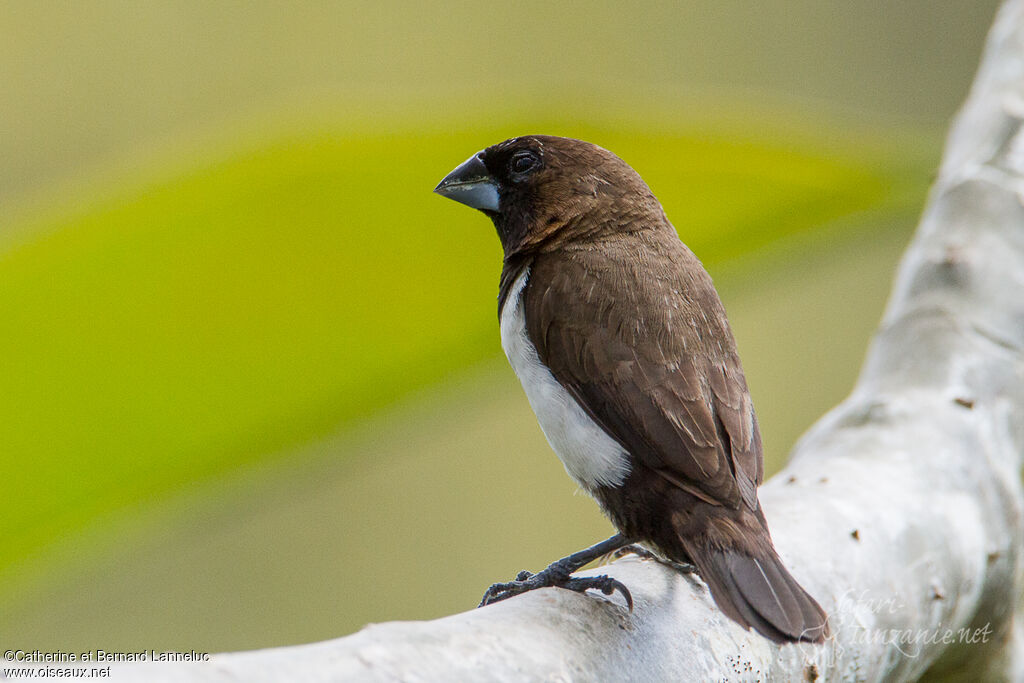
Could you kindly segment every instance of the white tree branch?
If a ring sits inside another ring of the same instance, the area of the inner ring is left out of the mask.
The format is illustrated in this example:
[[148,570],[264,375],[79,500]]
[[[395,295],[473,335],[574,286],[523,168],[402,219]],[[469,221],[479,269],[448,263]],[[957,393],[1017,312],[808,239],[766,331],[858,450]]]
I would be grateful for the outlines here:
[[950,134],[945,159],[915,239],[903,259],[889,307],[853,394],[801,439],[788,466],[763,486],[760,494],[777,548],[789,569],[830,614],[835,637],[824,645],[776,645],[726,619],[712,602],[705,586],[654,563],[626,558],[604,569],[631,587],[637,606],[630,614],[620,602],[551,588],[432,622],[375,624],[352,636],[310,645],[213,656],[210,662],[115,665],[114,679],[146,681],[523,680],[914,680],[926,672],[951,679],[1024,680],[1024,498],[1021,484],[1024,420],[1024,0],[1009,0],[998,14],[975,85]]

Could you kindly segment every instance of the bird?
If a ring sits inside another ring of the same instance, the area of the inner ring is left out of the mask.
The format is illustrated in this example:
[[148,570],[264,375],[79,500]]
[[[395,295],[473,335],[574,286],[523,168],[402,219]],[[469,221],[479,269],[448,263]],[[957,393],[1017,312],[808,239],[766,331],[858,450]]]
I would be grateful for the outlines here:
[[637,548],[684,570],[695,569],[722,613],[775,642],[821,642],[829,636],[828,615],[786,569],[774,548],[756,492],[764,477],[761,435],[727,313],[705,268],[679,237],[654,193],[634,169],[610,151],[586,141],[543,135],[514,137],[479,151],[442,179],[433,191],[482,212],[493,222],[504,253],[497,297],[501,344],[549,443],[576,484],[594,498],[619,532],[611,538],[554,562],[538,573],[520,572],[513,581],[491,585],[481,602],[482,607],[537,588],[552,586],[578,591],[621,592],[632,610],[632,598],[626,586],[610,576],[575,577],[571,574],[596,558]]

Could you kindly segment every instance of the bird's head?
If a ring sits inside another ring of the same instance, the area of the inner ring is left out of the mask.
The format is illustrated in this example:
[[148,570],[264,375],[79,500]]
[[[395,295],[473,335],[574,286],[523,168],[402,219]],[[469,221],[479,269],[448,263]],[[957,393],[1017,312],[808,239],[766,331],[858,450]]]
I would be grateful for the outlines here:
[[493,220],[506,254],[525,252],[573,240],[592,238],[611,232],[634,229],[665,219],[660,205],[639,175],[616,155],[596,145],[579,140],[550,136],[533,135],[509,139],[476,153],[446,176],[435,188],[435,192],[483,212]]

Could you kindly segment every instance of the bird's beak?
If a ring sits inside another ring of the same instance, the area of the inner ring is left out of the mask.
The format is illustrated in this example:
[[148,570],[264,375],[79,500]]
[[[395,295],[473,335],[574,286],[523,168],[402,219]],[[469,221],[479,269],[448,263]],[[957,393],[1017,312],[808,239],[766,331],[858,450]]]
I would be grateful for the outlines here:
[[487,212],[497,213],[499,209],[499,196],[498,185],[490,175],[478,152],[453,170],[435,187],[434,192],[473,208]]

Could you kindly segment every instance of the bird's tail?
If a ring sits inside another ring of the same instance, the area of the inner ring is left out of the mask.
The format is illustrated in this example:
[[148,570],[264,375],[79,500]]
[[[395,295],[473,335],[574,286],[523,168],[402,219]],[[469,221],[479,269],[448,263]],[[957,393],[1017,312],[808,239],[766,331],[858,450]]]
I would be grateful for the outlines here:
[[748,554],[741,549],[719,547],[697,543],[686,543],[688,552],[701,577],[708,585],[712,596],[719,608],[728,616],[747,628],[752,627],[767,638],[780,643],[800,641],[809,642],[822,642],[829,634],[827,616],[820,606],[792,577],[770,545],[754,553]]

